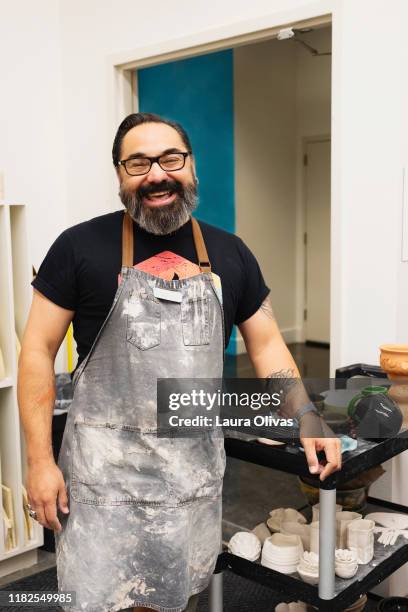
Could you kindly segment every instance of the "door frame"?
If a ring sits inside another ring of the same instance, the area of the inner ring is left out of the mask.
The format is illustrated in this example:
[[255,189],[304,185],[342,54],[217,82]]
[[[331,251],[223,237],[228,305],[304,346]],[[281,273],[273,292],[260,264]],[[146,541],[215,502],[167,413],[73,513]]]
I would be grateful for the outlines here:
[[[325,142],[332,142],[331,134],[323,134],[319,135],[309,136],[301,138],[301,153],[299,161],[300,170],[299,174],[300,178],[300,196],[297,209],[297,243],[298,247],[297,252],[297,273],[296,277],[297,281],[297,308],[296,310],[299,334],[299,342],[305,342],[306,338],[306,328],[304,316],[304,311],[306,307],[306,247],[304,239],[306,232],[306,208],[307,204],[306,191],[306,173],[307,169],[304,163],[304,158],[307,152],[307,146],[312,143]],[[330,265],[330,287],[332,284],[331,280],[332,272],[332,265]],[[330,338],[331,334],[332,321],[330,317]],[[330,249],[330,257],[332,261],[332,246]],[[331,304],[329,304],[330,313],[331,315]],[[330,233],[332,233],[332,227],[330,227]],[[330,213],[330,218],[332,222],[332,216]],[[332,180],[330,180],[330,185],[332,184]]]

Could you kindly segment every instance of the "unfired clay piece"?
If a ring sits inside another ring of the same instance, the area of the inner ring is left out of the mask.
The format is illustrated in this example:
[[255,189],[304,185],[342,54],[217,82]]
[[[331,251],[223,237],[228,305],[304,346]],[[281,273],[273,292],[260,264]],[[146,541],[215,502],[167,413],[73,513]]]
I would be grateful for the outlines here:
[[356,512],[344,511],[336,512],[336,547],[339,549],[345,549],[347,546],[347,527],[351,520],[360,519],[362,518],[362,515]]
[[358,567],[358,563],[357,556],[356,552],[348,549],[337,549],[335,552],[335,571],[336,575],[342,578],[347,579],[351,578],[357,573]]
[[266,539],[262,551],[261,563],[265,566],[285,574],[294,573],[299,562],[300,558],[303,553],[303,546],[300,536],[294,535],[288,535],[280,533],[274,533],[271,537]]
[[271,532],[279,532],[281,528],[281,525],[283,522],[290,521],[298,522],[303,524],[307,524],[306,518],[300,513],[296,510],[292,508],[279,508],[273,510],[269,513],[270,517],[267,521],[267,525]]
[[228,547],[231,553],[249,560],[254,561],[258,559],[261,551],[261,543],[258,537],[254,533],[246,532],[236,532],[229,541]]
[[360,564],[367,564],[373,558],[374,552],[374,528],[375,524],[374,521],[365,519],[357,519],[350,522],[347,528],[347,548],[356,552],[359,565]]
[[284,521],[281,525],[281,533],[288,534],[292,534],[299,535],[301,538],[304,550],[309,551],[310,549],[310,525],[304,524],[299,523],[294,521]]
[[267,523],[260,523],[252,530],[252,534],[253,533],[258,537],[262,544],[265,542],[266,538],[270,537],[271,533],[266,524]]

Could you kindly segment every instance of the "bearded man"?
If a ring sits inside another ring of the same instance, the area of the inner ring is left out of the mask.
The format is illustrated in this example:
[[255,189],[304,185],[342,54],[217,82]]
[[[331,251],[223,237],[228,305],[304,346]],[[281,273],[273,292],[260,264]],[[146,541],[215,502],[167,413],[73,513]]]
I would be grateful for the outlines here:
[[[226,458],[222,438],[208,431],[195,438],[157,437],[156,378],[222,378],[224,353],[234,324],[238,325],[258,377],[299,378],[299,372],[281,336],[268,297],[269,292],[255,257],[239,237],[191,217],[197,205],[197,180],[191,143],[183,127],[156,115],[139,113],[128,116],[118,128],[112,151],[124,210],[100,216],[66,229],[51,246],[33,283],[34,293],[20,356],[18,396],[26,442],[28,463],[27,490],[33,515],[42,525],[55,531],[59,591],[76,591],[76,605],[65,608],[74,612],[114,612],[125,609],[177,612],[195,609],[198,594],[207,587],[214,569],[221,540],[221,497]],[[54,462],[51,439],[51,425],[55,396],[54,359],[72,320],[78,353],[78,364],[73,375],[74,398],[69,410],[58,462]],[[336,438],[301,437],[310,470],[324,479],[341,465],[340,441]],[[297,415],[300,424],[320,419],[307,404]],[[318,463],[316,451],[324,449],[327,461],[324,467]]]

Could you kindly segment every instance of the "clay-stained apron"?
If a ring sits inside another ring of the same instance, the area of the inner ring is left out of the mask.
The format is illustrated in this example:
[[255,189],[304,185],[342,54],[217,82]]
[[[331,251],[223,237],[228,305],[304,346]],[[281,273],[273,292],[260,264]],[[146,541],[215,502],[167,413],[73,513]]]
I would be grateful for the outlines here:
[[[112,612],[135,606],[144,606],[165,612],[182,612],[190,596],[206,588],[213,572],[221,544],[222,483],[225,467],[225,451],[222,437],[206,431],[200,437],[182,438],[157,438],[156,385],[157,377],[204,378],[221,378],[224,358],[224,324],[220,290],[216,288],[198,222],[193,218],[193,232],[201,273],[188,279],[167,281],[133,267],[133,227],[131,218],[125,212],[123,227],[123,255],[122,278],[109,313],[88,355],[76,372],[74,378],[74,398],[69,411],[58,462],[67,486],[70,511],[68,515],[58,512],[63,531],[55,532],[58,585],[59,591],[76,591],[76,605],[62,608],[67,611]],[[154,286],[182,292],[182,303],[159,299],[153,293]]]

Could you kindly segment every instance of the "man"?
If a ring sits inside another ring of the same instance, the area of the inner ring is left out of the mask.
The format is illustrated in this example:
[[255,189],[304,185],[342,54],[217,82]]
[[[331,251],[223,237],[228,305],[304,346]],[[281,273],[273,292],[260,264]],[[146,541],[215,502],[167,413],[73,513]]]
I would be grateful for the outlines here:
[[[120,196],[126,210],[101,216],[64,231],[51,247],[34,282],[33,300],[22,344],[18,388],[20,412],[26,438],[28,463],[27,486],[29,501],[40,524],[55,530],[59,589],[77,591],[77,605],[68,609],[107,612],[128,608],[181,611],[195,609],[197,594],[207,586],[215,565],[221,534],[221,490],[226,458],[221,439],[206,433],[196,439],[157,438],[155,394],[156,378],[221,378],[224,352],[234,322],[238,325],[258,377],[294,379],[300,375],[277,327],[262,274],[253,255],[238,237],[191,218],[197,202],[197,180],[190,140],[181,126],[154,115],[138,113],[128,116],[118,128],[112,152],[120,187]],[[54,401],[54,359],[72,319],[80,358],[73,378],[74,398],[69,411],[58,463],[54,462],[51,443],[51,423]],[[304,436],[305,424],[321,421],[308,407],[299,414],[301,437],[310,470],[324,479],[341,465],[340,443],[336,438]],[[324,449],[328,461],[324,467],[318,463],[316,451]]]

